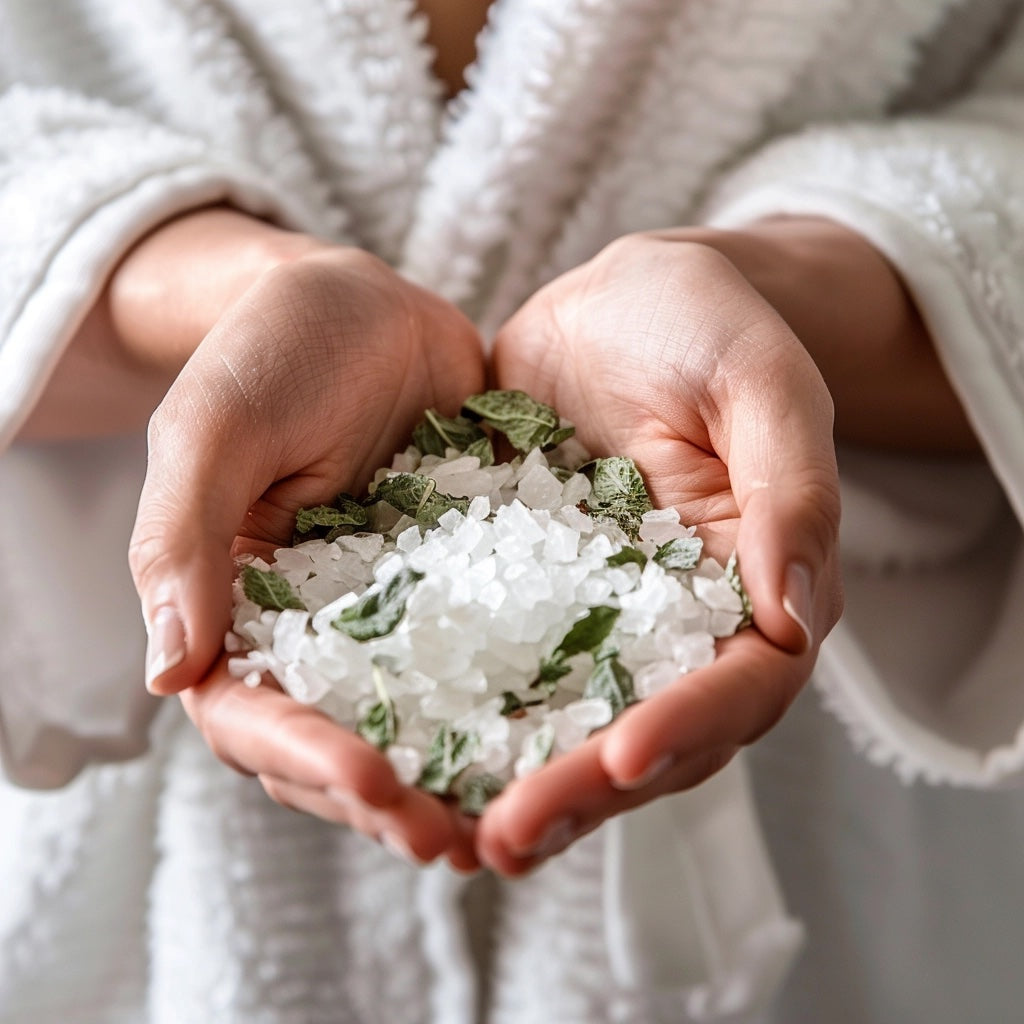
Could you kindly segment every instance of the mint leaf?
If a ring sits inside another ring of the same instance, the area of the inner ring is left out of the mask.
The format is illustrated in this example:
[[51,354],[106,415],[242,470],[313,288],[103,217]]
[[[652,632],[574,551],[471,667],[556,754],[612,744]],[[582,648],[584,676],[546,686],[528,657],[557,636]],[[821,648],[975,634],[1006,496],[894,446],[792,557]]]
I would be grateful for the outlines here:
[[549,722],[545,722],[541,727],[527,737],[523,744],[522,753],[516,768],[517,774],[520,770],[520,764],[528,771],[535,770],[547,762],[553,752],[555,740],[555,731],[553,725]]
[[412,437],[414,445],[425,455],[430,454],[443,457],[449,447],[464,452],[472,445],[482,440],[488,440],[483,430],[471,420],[462,416],[452,418],[444,417],[432,409],[428,409],[422,422],[414,429]]
[[643,552],[636,548],[628,546],[624,547],[606,559],[606,564],[611,567],[621,566],[628,564],[636,564],[643,568],[648,561],[647,557]]
[[465,455],[475,456],[479,459],[480,467],[485,468],[493,465],[495,460],[495,454],[491,440],[486,435],[479,439],[468,446],[464,451]]
[[586,683],[583,699],[604,698],[611,706],[613,717],[619,714],[636,699],[632,676],[613,654],[597,661],[593,672]]
[[406,603],[417,582],[423,578],[423,574],[404,568],[392,577],[384,587],[376,585],[367,590],[357,602],[345,609],[331,622],[332,626],[359,641],[363,641],[387,635],[397,626],[405,612]]
[[585,616],[574,624],[552,654],[553,659],[566,660],[578,654],[597,650],[609,635],[620,613],[619,609],[608,606],[597,606],[590,609]]
[[421,525],[433,526],[446,511],[455,508],[465,515],[469,507],[469,499],[452,497],[436,491],[435,480],[423,475],[414,473],[399,473],[388,477],[378,483],[371,497],[372,502],[386,502],[398,511],[414,519]]
[[753,612],[752,603],[742,583],[739,572],[737,555],[734,551],[724,568],[725,576],[733,590],[739,595],[742,604],[743,614],[737,629],[748,627],[752,621]]
[[244,595],[262,608],[278,610],[291,609],[305,610],[305,606],[295,593],[287,580],[272,570],[262,570],[247,564],[240,571]]
[[397,722],[392,701],[388,700],[376,703],[359,719],[356,725],[356,732],[370,743],[379,749],[384,750],[395,740],[397,733]]
[[688,571],[694,569],[698,565],[703,546],[700,538],[694,537],[687,538],[676,538],[667,542],[659,547],[654,556],[654,560],[665,569]]
[[[516,717],[527,708],[533,706],[537,706],[543,703],[541,699],[525,701],[512,691],[504,691],[500,694],[503,702],[500,711],[500,715],[508,717]],[[567,673],[570,669],[566,666],[562,674]]]
[[651,510],[652,505],[641,475],[634,462],[626,456],[614,456],[596,460],[593,465],[592,492],[586,502],[587,510],[593,515],[613,519],[630,538],[638,536],[642,514]]
[[503,790],[505,783],[495,775],[490,773],[482,773],[467,780],[462,790],[459,807],[462,813],[472,816],[478,816],[482,815],[487,804]]
[[549,447],[574,434],[573,428],[559,426],[559,417],[553,408],[535,400],[524,392],[515,390],[493,390],[466,398],[462,408],[481,419],[489,426],[505,435],[511,445],[524,454],[536,447]]
[[295,532],[298,536],[315,532],[315,536],[330,540],[335,539],[343,531],[339,528],[350,527],[354,529],[367,525],[368,517],[365,508],[353,499],[343,494],[338,497],[333,505],[324,505],[299,509],[296,517]]
[[455,778],[472,763],[479,740],[475,734],[469,732],[461,733],[451,728],[447,723],[443,723],[438,731],[428,752],[428,757],[416,785],[427,791],[440,795],[447,794]]

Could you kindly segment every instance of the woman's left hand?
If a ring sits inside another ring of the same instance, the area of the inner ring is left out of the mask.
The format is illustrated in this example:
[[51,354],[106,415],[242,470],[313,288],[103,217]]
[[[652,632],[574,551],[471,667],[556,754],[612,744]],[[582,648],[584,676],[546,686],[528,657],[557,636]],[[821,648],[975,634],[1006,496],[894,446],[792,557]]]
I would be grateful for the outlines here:
[[838,619],[842,602],[837,546],[839,505],[830,395],[812,359],[783,319],[731,261],[709,244],[679,234],[627,236],[537,293],[499,333],[493,365],[498,387],[521,389],[552,405],[576,425],[579,438],[595,454],[628,454],[638,463],[657,507],[676,506],[685,524],[698,525],[707,552],[723,561],[735,550],[754,612],[753,627],[720,644],[715,663],[681,677],[660,693],[632,707],[581,747],[511,785],[487,810],[478,827],[477,850],[482,860],[504,875],[520,875],[612,816],[665,794],[697,785],[775,723],[809,677],[821,642]]

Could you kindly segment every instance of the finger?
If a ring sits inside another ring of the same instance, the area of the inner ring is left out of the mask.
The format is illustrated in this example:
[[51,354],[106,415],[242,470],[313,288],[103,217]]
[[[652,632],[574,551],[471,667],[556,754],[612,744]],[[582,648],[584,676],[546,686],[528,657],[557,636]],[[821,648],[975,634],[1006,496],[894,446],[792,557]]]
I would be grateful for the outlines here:
[[628,788],[639,784],[658,770],[713,750],[730,750],[751,743],[773,726],[781,717],[809,675],[814,654],[794,656],[765,641],[755,629],[747,629],[721,645],[719,655],[711,665],[688,673],[655,695],[631,707],[600,735],[599,749],[602,766],[615,785]]
[[724,427],[729,480],[739,508],[740,524],[736,543],[741,577],[752,604],[755,624],[772,643],[797,654],[817,647],[835,622],[841,605],[841,588],[836,557],[840,511],[837,467],[833,443],[831,400],[811,359],[786,329],[781,327],[774,347],[763,348],[761,372],[730,391]]
[[250,688],[229,675],[223,661],[205,682],[180,694],[183,706],[216,756],[239,771],[287,780],[313,789],[347,791],[373,807],[386,807],[396,802],[404,791],[386,757],[354,733],[274,688],[262,686]]
[[468,869],[477,865],[469,837],[457,824],[451,811],[434,798],[412,790],[406,791],[398,801],[383,810],[366,805],[353,794],[330,790],[325,791],[300,785],[288,780],[261,774],[260,781],[271,798],[285,806],[336,824],[350,827],[379,842],[394,855],[414,866],[424,866],[443,854]]
[[149,435],[149,463],[130,546],[130,562],[148,631],[147,685],[155,693],[173,693],[200,680],[221,649],[230,618],[233,565],[230,548],[252,502],[268,482],[255,480],[250,442],[256,427],[244,413],[244,397],[231,395],[220,374],[212,371],[201,358],[193,357],[204,366],[188,365],[151,420]]
[[613,784],[601,761],[599,737],[511,786],[485,813],[478,832],[477,849],[482,860],[499,873],[512,877],[526,873],[600,826],[606,820],[669,793],[693,787],[723,767],[735,753],[735,748],[707,750],[676,761],[641,786],[625,789]]

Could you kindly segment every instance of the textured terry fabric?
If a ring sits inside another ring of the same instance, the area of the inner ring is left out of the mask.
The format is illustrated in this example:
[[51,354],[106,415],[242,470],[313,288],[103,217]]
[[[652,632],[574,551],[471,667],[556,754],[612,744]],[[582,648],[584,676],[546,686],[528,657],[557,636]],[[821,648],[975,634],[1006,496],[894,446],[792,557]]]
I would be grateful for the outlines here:
[[[171,214],[219,199],[298,229],[365,246],[465,308],[489,334],[538,286],[625,232],[697,221],[732,223],[787,210],[831,215],[868,235],[895,262],[916,293],[993,466],[956,477],[984,514],[935,516],[919,497],[948,494],[950,467],[876,465],[845,456],[844,487],[854,514],[843,527],[852,577],[850,614],[823,658],[822,689],[871,760],[895,765],[901,775],[990,786],[1020,770],[1019,641],[1020,453],[1024,158],[1020,49],[993,63],[991,32],[1010,32],[1014,0],[625,0],[497,0],[465,95],[443,104],[411,0],[51,0],[6,0],[0,10],[0,409],[5,444],[14,436],[112,265],[137,238]],[[460,911],[480,886],[398,865],[366,840],[284,812],[215,762],[168,704],[143,757],[84,769],[65,789],[40,795],[0,785],[0,1022],[421,1022],[680,1021],[688,1014],[674,996],[623,991],[610,967],[601,912],[605,837],[593,835],[522,884],[494,886],[484,929],[489,956],[470,944]],[[914,1020],[915,1005],[940,1024],[967,1020],[963,1003],[940,994],[980,949],[971,1019],[1001,1021],[1019,983],[998,952],[1024,943],[1011,898],[992,902],[984,919],[961,915],[961,935],[928,924],[950,925],[949,888],[991,896],[961,865],[953,829],[977,827],[976,812],[950,795],[921,796],[848,752],[807,694],[789,728],[760,747],[753,772],[780,875],[809,931],[808,953],[773,1020]],[[9,771],[36,784],[58,784],[86,763],[130,756],[146,744],[145,714],[113,706],[97,731],[75,735],[68,695],[113,694],[142,675],[139,627],[126,577],[103,581],[117,614],[95,624],[91,644],[55,657],[35,627],[56,581],[34,565],[16,491],[29,476],[40,489],[63,460],[21,447],[0,462],[0,577],[19,581],[3,598],[0,633],[0,718],[11,736],[60,735],[69,750],[63,778],[46,778],[45,743],[4,744]],[[1007,797],[987,802],[986,836],[970,856],[1010,889],[1006,849],[1019,849],[1020,801]],[[116,451],[95,476],[128,506],[137,490],[142,456]],[[126,522],[95,524],[81,540],[116,561],[127,539]],[[903,639],[909,632],[942,673],[913,680]],[[89,603],[90,580],[70,572],[59,580],[68,609]],[[946,46],[951,24],[972,41],[957,52]],[[940,870],[922,868],[933,836]],[[73,537],[76,509],[55,508]],[[936,545],[921,554],[922,522]],[[110,650],[123,652],[112,683]]]

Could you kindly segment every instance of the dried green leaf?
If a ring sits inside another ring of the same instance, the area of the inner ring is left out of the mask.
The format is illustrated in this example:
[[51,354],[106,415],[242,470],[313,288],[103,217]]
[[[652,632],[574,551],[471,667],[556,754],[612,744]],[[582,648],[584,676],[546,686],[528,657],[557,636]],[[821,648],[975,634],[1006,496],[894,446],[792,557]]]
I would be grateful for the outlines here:
[[593,515],[613,519],[628,536],[635,538],[638,534],[643,514],[653,507],[641,475],[634,462],[625,456],[614,456],[596,460],[593,465],[592,492],[586,503],[588,511]]
[[564,432],[570,428],[560,428],[558,415],[553,408],[535,400],[524,392],[513,390],[493,390],[466,398],[462,408],[478,417],[495,430],[505,435],[511,445],[524,454],[536,447],[550,446],[557,435],[562,440],[571,435]]
[[480,467],[485,468],[494,465],[495,459],[495,455],[492,442],[489,437],[484,436],[469,445],[464,451],[465,455],[476,456],[479,460]]
[[472,445],[482,440],[487,441],[486,435],[479,425],[466,417],[460,416],[452,418],[442,416],[434,410],[428,409],[425,413],[425,418],[413,431],[412,439],[415,446],[424,454],[430,454],[443,457],[449,447],[464,452]]
[[610,704],[613,716],[617,716],[628,706],[635,701],[634,685],[632,676],[613,654],[598,660],[584,690],[584,699],[603,698]]
[[317,537],[323,535],[325,539],[334,539],[342,532],[341,528],[357,529],[366,525],[368,519],[366,509],[358,502],[343,493],[332,504],[299,509],[296,517],[295,532],[302,540],[312,539],[303,535],[312,533]]
[[384,750],[395,741],[397,733],[397,721],[394,709],[394,703],[390,700],[383,700],[374,704],[358,721],[356,725],[357,733],[380,750]]
[[737,555],[734,551],[724,568],[725,576],[733,590],[739,595],[742,604],[743,614],[737,629],[745,628],[751,624],[753,615],[753,609],[751,600],[742,583],[739,571]]
[[566,425],[560,427],[551,433],[548,439],[542,447],[547,448],[552,448],[574,436],[576,432],[574,426],[570,425]]
[[385,502],[401,513],[414,519],[422,526],[433,526],[443,514],[453,508],[465,515],[469,507],[469,499],[448,496],[437,491],[435,481],[424,475],[413,473],[399,473],[388,477],[378,483],[371,497],[372,502]]
[[404,614],[407,601],[417,582],[423,578],[423,574],[404,568],[394,575],[385,586],[376,585],[367,590],[357,602],[345,609],[331,622],[332,626],[359,641],[363,641],[387,635],[393,631]]
[[647,557],[643,552],[636,548],[625,545],[622,549],[607,558],[606,563],[608,566],[613,567],[629,564],[636,564],[643,568],[648,561]]
[[[537,706],[544,703],[542,699],[530,700],[524,700],[512,691],[503,691],[501,694],[502,702],[502,706],[499,713],[504,716],[514,716],[528,708],[533,706]],[[565,667],[564,672],[568,672],[569,668]]]
[[608,606],[597,606],[588,610],[587,614],[574,624],[553,652],[552,659],[567,660],[578,654],[597,650],[609,635],[620,613],[619,609]]
[[279,610],[290,609],[305,610],[305,605],[294,592],[288,581],[282,576],[272,570],[262,570],[247,564],[240,570],[244,596],[259,605],[261,608]]
[[555,738],[555,731],[553,726],[550,722],[546,722],[524,740],[522,752],[522,758],[528,767],[535,769],[545,764],[550,758],[554,748]]
[[653,557],[655,561],[665,569],[689,571],[696,568],[700,560],[703,544],[700,538],[696,537],[674,538],[660,546]]
[[427,760],[417,781],[418,787],[441,796],[448,793],[456,777],[472,763],[479,741],[476,734],[469,732],[461,733],[451,728],[447,723],[443,723],[436,734],[428,753]]
[[462,813],[472,816],[479,816],[483,814],[487,804],[502,792],[505,784],[501,779],[490,773],[483,773],[466,780],[461,792],[459,805]]

